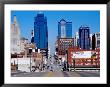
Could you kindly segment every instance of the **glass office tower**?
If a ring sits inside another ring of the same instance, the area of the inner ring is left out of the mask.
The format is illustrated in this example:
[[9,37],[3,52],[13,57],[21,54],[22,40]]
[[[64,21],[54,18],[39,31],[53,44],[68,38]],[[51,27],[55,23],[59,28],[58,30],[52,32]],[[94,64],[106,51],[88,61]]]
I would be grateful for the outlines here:
[[67,22],[63,19],[61,19],[59,23],[58,21],[58,38],[72,38],[72,22]]
[[36,17],[35,16],[34,25],[34,42],[36,45],[38,49],[48,49],[48,32],[47,23],[47,19],[44,15],[43,13],[38,13]]
[[94,33],[92,36],[92,50],[95,50],[96,46],[96,38]]
[[89,27],[85,26],[81,26],[79,29],[79,44],[81,49],[90,49],[90,36],[89,38],[90,31]]

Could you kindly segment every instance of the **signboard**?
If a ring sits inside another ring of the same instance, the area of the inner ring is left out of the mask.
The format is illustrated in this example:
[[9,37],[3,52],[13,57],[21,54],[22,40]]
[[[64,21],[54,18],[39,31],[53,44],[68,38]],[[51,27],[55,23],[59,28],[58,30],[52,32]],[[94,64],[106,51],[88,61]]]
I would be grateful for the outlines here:
[[42,60],[42,56],[43,57],[41,53],[37,53],[36,56],[36,60]]
[[72,58],[91,58],[92,54],[93,54],[92,51],[79,51],[75,52],[71,52],[72,56]]

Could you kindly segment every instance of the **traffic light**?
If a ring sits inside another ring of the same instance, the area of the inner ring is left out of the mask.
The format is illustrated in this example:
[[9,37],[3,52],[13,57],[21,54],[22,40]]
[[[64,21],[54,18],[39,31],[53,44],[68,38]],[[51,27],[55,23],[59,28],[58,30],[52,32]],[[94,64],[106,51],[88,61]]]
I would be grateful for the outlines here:
[[29,49],[29,53],[31,54],[32,53],[32,49]]

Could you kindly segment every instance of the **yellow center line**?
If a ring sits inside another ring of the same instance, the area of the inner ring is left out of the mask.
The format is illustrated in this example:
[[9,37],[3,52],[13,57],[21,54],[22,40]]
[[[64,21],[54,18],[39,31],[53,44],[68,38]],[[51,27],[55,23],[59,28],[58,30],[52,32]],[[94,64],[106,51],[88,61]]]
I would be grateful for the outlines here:
[[48,72],[48,74],[46,74],[46,77],[52,77],[53,73],[54,72]]

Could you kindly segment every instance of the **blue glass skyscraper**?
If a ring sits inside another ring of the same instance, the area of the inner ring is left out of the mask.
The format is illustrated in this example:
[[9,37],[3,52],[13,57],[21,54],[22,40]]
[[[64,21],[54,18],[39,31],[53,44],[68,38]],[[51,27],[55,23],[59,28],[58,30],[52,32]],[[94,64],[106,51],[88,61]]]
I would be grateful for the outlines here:
[[43,13],[41,13],[37,14],[37,16],[35,17],[34,24],[34,42],[36,45],[38,49],[48,49],[48,32],[47,23],[47,19],[44,15]]
[[90,36],[90,31],[89,27],[85,26],[81,26],[79,29],[79,45],[81,49],[90,49],[90,39],[89,34]]
[[59,23],[58,21],[58,38],[72,38],[72,22],[67,22],[63,19],[61,19]]

